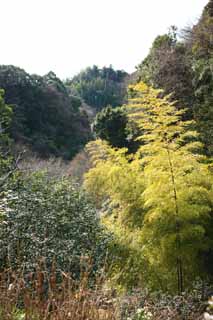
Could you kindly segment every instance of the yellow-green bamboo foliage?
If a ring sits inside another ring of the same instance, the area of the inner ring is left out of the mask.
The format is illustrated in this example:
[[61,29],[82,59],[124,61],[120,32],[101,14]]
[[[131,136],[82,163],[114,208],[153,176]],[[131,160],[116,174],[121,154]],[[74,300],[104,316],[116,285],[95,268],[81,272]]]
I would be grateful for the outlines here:
[[86,188],[89,190],[96,202],[97,207],[104,203],[102,201],[110,200],[112,206],[119,206],[119,212],[123,212],[119,216],[118,214],[117,219],[129,227],[132,225],[139,225],[141,228],[141,223],[143,216],[143,198],[142,193],[144,189],[144,185],[143,172],[139,161],[133,161],[133,155],[127,155],[127,148],[117,149],[111,148],[107,143],[100,140],[87,144],[87,148],[91,156],[91,159],[94,166],[86,175],[85,184]]
[[144,204],[147,211],[144,221],[142,237],[144,245],[144,253],[150,264],[158,268],[162,275],[166,273],[169,278],[174,279],[176,274],[180,292],[183,288],[184,282],[188,282],[201,272],[200,268],[202,264],[199,253],[208,249],[211,245],[210,239],[207,238],[206,231],[209,224],[212,204],[210,194],[212,180],[208,168],[204,163],[204,159],[199,153],[202,147],[196,140],[197,133],[191,130],[193,122],[181,120],[184,110],[177,111],[173,103],[169,103],[169,97],[159,98],[160,91],[148,87],[141,83],[131,88],[135,97],[129,102],[130,115],[136,121],[144,133],[137,138],[143,143],[138,152],[141,156],[144,168],[145,190],[143,194]]
[[114,149],[101,140],[97,140],[88,144],[87,148],[91,156],[93,167],[85,176],[85,187],[92,197],[103,216],[102,220],[114,235],[114,240],[112,246],[112,251],[110,257],[110,273],[111,279],[118,285],[129,287],[143,283],[143,276],[145,265],[142,252],[141,232],[144,215],[144,205],[143,201],[144,181],[143,172],[139,161],[135,161],[132,156],[127,155],[127,149]]
[[[130,121],[135,121],[143,133],[136,138],[142,143],[136,155],[128,155],[126,149],[113,149],[100,140],[90,143],[88,147],[92,156],[94,166],[85,177],[85,185],[87,189],[94,197],[99,207],[107,200],[111,205],[113,213],[103,220],[115,234],[119,244],[128,249],[123,264],[123,271],[131,273],[130,263],[140,275],[136,277],[142,284],[145,280],[152,284],[158,283],[163,289],[174,288],[177,284],[179,291],[183,290],[184,283],[188,284],[198,275],[202,275],[202,262],[199,254],[208,250],[211,244],[207,231],[210,221],[212,205],[211,196],[212,177],[200,151],[202,147],[197,141],[197,133],[192,130],[193,123],[188,121],[181,121],[184,110],[178,111],[168,97],[161,98],[161,91],[146,86],[143,82],[130,87],[132,97],[126,107],[129,112]],[[117,269],[119,279],[126,280],[124,276],[120,277],[122,271],[122,262]],[[128,281],[135,282],[127,277]],[[132,258],[135,253],[136,258]]]

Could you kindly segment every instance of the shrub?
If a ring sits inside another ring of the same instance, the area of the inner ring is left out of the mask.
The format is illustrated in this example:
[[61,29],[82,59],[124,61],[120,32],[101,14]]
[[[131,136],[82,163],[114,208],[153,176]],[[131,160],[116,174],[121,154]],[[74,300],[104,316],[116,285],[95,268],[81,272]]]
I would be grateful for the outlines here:
[[5,200],[6,206],[3,207],[3,219],[0,225],[0,244],[1,248],[0,257],[0,268],[2,269],[10,267],[17,270],[21,268],[25,272],[33,271],[39,260],[49,271],[54,260],[57,267],[64,271],[72,272],[73,276],[77,278],[80,272],[80,262],[84,256],[84,261],[91,261],[94,271],[99,267],[106,252],[106,247],[109,238],[101,226],[96,212],[82,191],[72,184],[68,179],[56,180],[54,179],[50,180],[43,174],[38,173],[26,178],[20,184],[17,189],[5,194]]

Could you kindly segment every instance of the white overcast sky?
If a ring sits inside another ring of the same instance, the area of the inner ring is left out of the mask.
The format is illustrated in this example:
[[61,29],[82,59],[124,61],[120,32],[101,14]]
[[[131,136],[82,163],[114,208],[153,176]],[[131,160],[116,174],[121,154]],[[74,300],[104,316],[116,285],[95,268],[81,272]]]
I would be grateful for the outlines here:
[[42,75],[51,70],[64,79],[73,75],[88,66],[96,64],[101,67],[112,65],[117,69],[123,69],[129,72],[133,72],[135,68],[147,54],[152,42],[157,35],[167,32],[169,26],[176,25],[180,28],[196,22],[208,0],[0,0],[1,13],[0,18],[1,41],[0,58],[0,64],[12,64],[23,68],[28,72]]

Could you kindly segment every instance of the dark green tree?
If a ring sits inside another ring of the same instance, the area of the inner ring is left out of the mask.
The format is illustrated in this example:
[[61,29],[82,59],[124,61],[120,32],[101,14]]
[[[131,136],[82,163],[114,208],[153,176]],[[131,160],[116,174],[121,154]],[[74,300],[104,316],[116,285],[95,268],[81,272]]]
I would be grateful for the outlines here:
[[9,130],[12,119],[12,107],[6,104],[4,100],[4,91],[0,89],[0,192],[2,191],[2,187],[7,181],[9,177],[13,172],[13,167],[12,163],[13,163],[11,155],[11,140],[9,134]]
[[103,109],[102,111],[97,114],[95,119],[93,123],[93,130],[96,137],[109,142],[112,146],[117,147],[125,147],[129,144],[128,143],[127,137],[128,139],[127,125],[128,121],[126,112],[122,108],[116,107],[118,108],[112,108],[111,106],[107,106],[109,107]]
[[110,106],[105,108],[97,114],[94,121],[92,125],[92,129],[95,136],[95,138],[99,138],[106,141],[113,147],[121,148],[123,147],[128,148],[128,153],[132,153],[136,152],[139,145],[138,141],[135,141],[135,138],[139,132],[139,128],[136,127],[135,123],[134,123],[128,119],[128,114],[125,107],[120,107],[114,108]]

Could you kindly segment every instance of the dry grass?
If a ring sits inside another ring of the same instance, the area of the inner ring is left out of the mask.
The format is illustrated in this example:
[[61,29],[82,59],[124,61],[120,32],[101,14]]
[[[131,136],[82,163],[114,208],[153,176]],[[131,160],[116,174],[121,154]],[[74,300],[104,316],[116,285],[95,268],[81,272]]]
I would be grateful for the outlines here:
[[78,153],[71,161],[69,165],[68,175],[78,182],[82,183],[84,174],[90,169],[91,165],[90,161],[89,156],[86,150],[84,148],[84,150]]
[[[88,273],[86,272],[82,275],[81,279],[78,283],[72,279],[70,275],[61,272],[61,280],[59,285],[56,281],[56,274],[53,269],[51,275],[47,277],[46,273],[38,269],[34,274],[29,274],[27,279],[20,274],[18,275],[10,270],[5,271],[0,274],[0,320],[14,320],[18,319],[33,320],[109,320],[113,320],[118,319],[118,313],[114,304],[111,293],[102,290],[101,283],[97,283],[95,287],[91,288],[88,285]],[[19,315],[16,311],[20,311]]]
[[[136,319],[134,316],[138,308],[144,308],[152,314],[152,320],[199,320],[203,319],[203,301],[195,299],[192,296],[168,298],[162,296],[160,299],[153,298],[148,292],[146,293],[141,290],[136,291],[130,295],[116,297],[114,290],[104,289],[105,280],[103,275],[97,279],[94,285],[89,285],[90,279],[89,275],[91,271],[87,270],[82,271],[81,277],[79,281],[75,281],[70,275],[61,271],[56,273],[54,264],[53,264],[51,273],[47,274],[43,269],[41,265],[38,266],[36,272],[23,276],[22,272],[18,273],[11,270],[6,270],[0,274],[0,320],[85,320],[117,320]],[[56,280],[60,277],[60,281]]]

